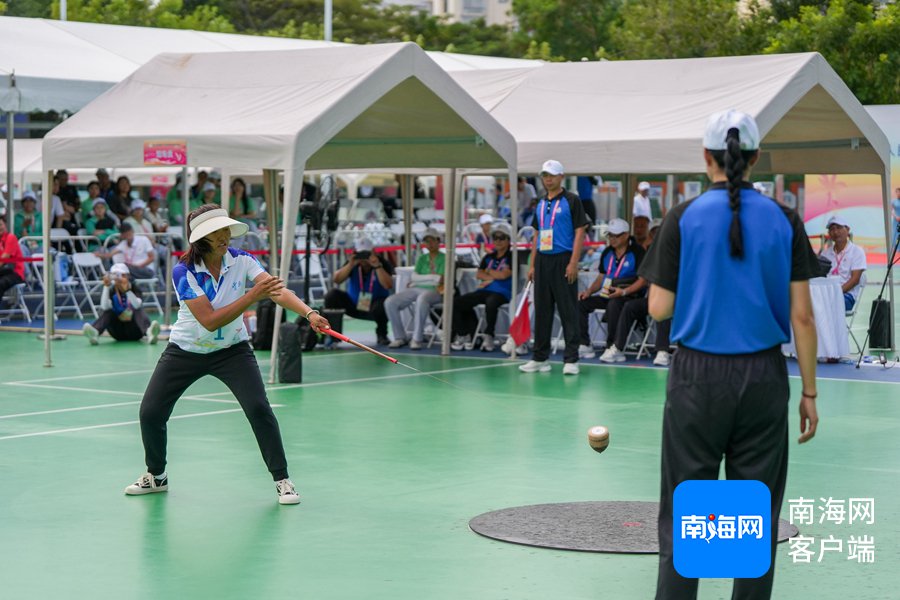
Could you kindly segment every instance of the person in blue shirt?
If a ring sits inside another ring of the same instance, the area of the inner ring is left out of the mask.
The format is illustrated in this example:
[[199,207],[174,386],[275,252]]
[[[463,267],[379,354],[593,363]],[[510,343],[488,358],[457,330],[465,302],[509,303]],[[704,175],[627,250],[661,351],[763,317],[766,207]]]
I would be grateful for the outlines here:
[[377,344],[386,346],[391,344],[387,334],[389,320],[384,304],[394,286],[393,278],[394,270],[392,264],[387,259],[375,252],[373,243],[367,238],[362,238],[356,243],[354,255],[346,264],[335,272],[333,278],[335,286],[347,281],[347,291],[334,287],[325,296],[325,309],[343,309],[348,316],[376,322]]
[[580,358],[593,358],[595,354],[590,340],[589,317],[597,309],[606,309],[607,332],[607,351],[603,356],[616,356],[616,360],[607,362],[618,362],[624,359],[624,355],[615,347],[614,339],[619,317],[626,302],[642,289],[637,284],[637,272],[645,253],[644,249],[629,233],[630,229],[627,222],[619,218],[614,218],[608,224],[607,230],[608,244],[601,254],[599,261],[598,277],[578,297],[580,343],[579,348]]
[[589,223],[579,197],[563,188],[564,170],[562,163],[551,159],[542,164],[541,177],[546,193],[539,202],[532,222],[537,234],[532,241],[531,265],[528,272],[528,279],[534,281],[534,348],[531,360],[519,367],[521,372],[549,372],[552,368],[548,361],[551,348],[551,338],[555,309],[559,312],[565,340],[563,375],[578,375],[579,326],[577,304],[577,280],[583,242]]
[[675,569],[673,555],[673,493],[683,480],[717,480],[723,456],[727,479],[756,480],[767,485],[771,493],[771,566],[763,577],[735,579],[732,598],[769,599],[773,584],[778,522],[787,476],[789,383],[786,364],[780,348],[794,330],[802,387],[800,403],[800,444],[809,440],[816,434],[816,332],[808,281],[817,275],[818,265],[801,220],[794,211],[757,192],[747,180],[759,156],[760,134],[753,117],[730,109],[710,116],[704,137],[703,154],[711,186],[704,194],[669,211],[638,273],[650,283],[649,312],[658,322],[673,316],[672,339],[679,344],[669,371],[663,421],[660,504],[658,526],[660,548],[656,599],[695,599],[699,580],[682,577]]
[[[173,281],[179,304],[178,317],[171,331],[169,342],[158,362],[141,402],[140,424],[147,471],[124,490],[128,496],[168,491],[166,467],[167,423],[179,398],[190,385],[206,375],[212,375],[224,383],[232,391],[251,425],[264,460],[274,480],[279,504],[299,504],[300,498],[289,477],[285,453],[277,420],[268,401],[260,372],[243,319],[243,312],[259,300],[268,298],[287,309],[303,315],[317,333],[330,327],[328,321],[285,288],[283,280],[269,275],[252,255],[229,246],[230,238],[245,235],[249,226],[228,217],[226,210],[215,204],[206,204],[188,214],[188,232],[189,248],[173,271]],[[247,279],[254,281],[254,286],[245,292]]]

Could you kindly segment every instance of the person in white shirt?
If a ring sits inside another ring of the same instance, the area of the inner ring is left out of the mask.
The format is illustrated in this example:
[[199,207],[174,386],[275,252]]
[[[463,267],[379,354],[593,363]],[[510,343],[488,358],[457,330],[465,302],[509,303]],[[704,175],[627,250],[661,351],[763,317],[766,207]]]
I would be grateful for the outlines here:
[[144,341],[150,344],[156,344],[161,326],[157,321],[149,319],[142,309],[143,302],[140,290],[132,286],[127,266],[120,263],[112,266],[108,275],[104,276],[100,305],[103,312],[93,324],[87,323],[81,329],[91,345],[98,345],[98,338],[104,331],[108,331],[111,337],[117,341]]
[[830,218],[827,223],[827,230],[833,245],[822,252],[822,256],[830,260],[832,265],[829,275],[839,277],[841,282],[846,311],[850,311],[858,300],[863,287],[862,276],[867,267],[865,252],[849,239],[850,228],[849,224],[844,217],[836,215]]
[[105,259],[111,259],[115,256],[121,254],[124,263],[128,268],[132,276],[138,279],[150,279],[156,276],[154,266],[156,255],[151,241],[143,235],[137,236],[132,225],[126,222],[120,228],[121,241],[109,252],[94,251],[95,255]]
[[[259,300],[270,298],[276,303],[305,317],[316,332],[330,328],[327,320],[285,288],[283,280],[269,275],[252,255],[229,246],[229,239],[247,234],[248,226],[229,217],[227,211],[218,205],[206,204],[188,214],[188,239],[191,245],[173,271],[173,280],[180,307],[168,344],[159,361],[144,394],[140,409],[140,421],[147,471],[124,490],[128,496],[168,491],[166,464],[167,422],[179,398],[190,385],[206,375],[212,375],[227,385],[242,407],[253,430],[264,460],[276,484],[279,504],[298,504],[300,499],[289,477],[284,449],[278,424],[267,398],[260,372],[242,316],[244,311]],[[253,280],[254,286],[245,292],[247,279]]]
[[130,216],[123,221],[130,224],[137,234],[145,234],[152,235],[154,231],[153,225],[150,220],[145,217],[146,204],[141,198],[132,200]]
[[641,181],[638,185],[637,192],[634,197],[633,202],[633,216],[647,216],[648,218],[652,218],[652,212],[649,194],[651,187],[650,183],[646,181]]

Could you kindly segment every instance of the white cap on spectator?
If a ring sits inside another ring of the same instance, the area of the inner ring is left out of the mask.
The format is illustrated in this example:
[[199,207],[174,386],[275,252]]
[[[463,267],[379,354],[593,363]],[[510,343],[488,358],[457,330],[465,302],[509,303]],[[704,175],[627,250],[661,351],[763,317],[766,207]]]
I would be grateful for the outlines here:
[[479,218],[479,223],[483,225],[484,224],[488,224],[493,223],[493,219],[492,215],[488,214],[482,214]]
[[845,227],[849,228],[850,224],[847,222],[846,218],[838,215],[834,215],[829,218],[827,222],[826,229],[831,227],[832,225],[836,225]]
[[494,225],[492,229],[492,233],[501,233],[505,235],[510,238],[512,237],[512,230],[510,225],[504,222],[499,222]]
[[427,228],[423,234],[422,239],[424,240],[430,237],[436,240],[440,241],[441,237],[439,232],[433,228]]
[[540,172],[542,175],[545,173],[553,175],[561,175],[565,172],[562,164],[558,161],[550,159],[544,162],[541,168]]
[[23,193],[22,198],[22,203],[26,200],[31,200],[36,202],[37,201],[37,197],[35,193],[31,190],[27,190]]
[[109,273],[113,275],[128,275],[129,271],[128,267],[123,263],[116,263],[111,266]]
[[624,219],[618,218],[614,218],[609,221],[607,228],[607,235],[619,235],[630,231],[630,227],[628,223]]
[[738,129],[741,150],[749,151],[758,150],[760,143],[760,136],[757,124],[751,116],[733,109],[729,109],[714,114],[709,118],[703,140],[703,147],[709,150],[723,150],[727,149],[726,137],[729,130],[733,128]]
[[203,192],[211,191],[215,191],[217,189],[215,184],[210,182],[206,182],[208,183],[205,183],[202,189]]
[[214,180],[220,181],[222,177],[221,178],[221,173],[217,170],[213,170],[208,174],[208,178]]
[[146,209],[146,202],[139,198],[132,200],[131,205],[131,209],[132,211],[140,209]]
[[108,207],[108,203],[105,199],[101,197],[96,197],[98,198],[95,198],[91,206],[91,208],[98,205],[104,205]]
[[639,190],[637,191],[648,191],[652,188],[651,187],[650,183],[646,181],[641,181],[638,185],[637,189]]
[[369,238],[363,237],[357,240],[355,244],[354,248],[356,252],[373,251],[374,245],[372,241]]

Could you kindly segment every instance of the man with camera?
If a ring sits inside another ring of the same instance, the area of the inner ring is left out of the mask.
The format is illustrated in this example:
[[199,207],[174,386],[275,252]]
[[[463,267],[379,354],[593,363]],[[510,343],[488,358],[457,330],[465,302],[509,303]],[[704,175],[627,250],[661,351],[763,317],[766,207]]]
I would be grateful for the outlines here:
[[101,308],[103,312],[93,324],[86,323],[83,328],[83,333],[88,339],[91,345],[99,345],[98,337],[106,330],[117,341],[134,341],[141,340],[154,345],[158,338],[160,327],[158,321],[150,321],[142,309],[142,300],[140,291],[132,286],[128,268],[125,264],[119,263],[112,266],[109,273],[103,277],[103,288],[101,296]]
[[384,304],[394,285],[393,279],[394,269],[390,262],[373,251],[373,242],[366,238],[360,238],[355,245],[355,251],[351,259],[342,267],[335,272],[333,278],[335,286],[347,281],[347,290],[343,291],[336,287],[331,289],[325,297],[325,309],[343,309],[349,317],[375,321],[378,345],[388,345],[390,341],[387,335],[388,327],[388,319]]

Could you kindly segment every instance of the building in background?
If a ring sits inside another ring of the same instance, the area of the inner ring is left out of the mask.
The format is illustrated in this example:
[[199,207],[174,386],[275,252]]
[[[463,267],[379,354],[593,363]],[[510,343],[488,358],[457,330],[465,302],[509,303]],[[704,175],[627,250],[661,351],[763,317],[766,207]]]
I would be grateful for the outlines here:
[[507,25],[513,23],[512,8],[512,0],[432,0],[432,14],[437,15],[447,15],[451,21],[468,22],[483,18],[487,25]]

